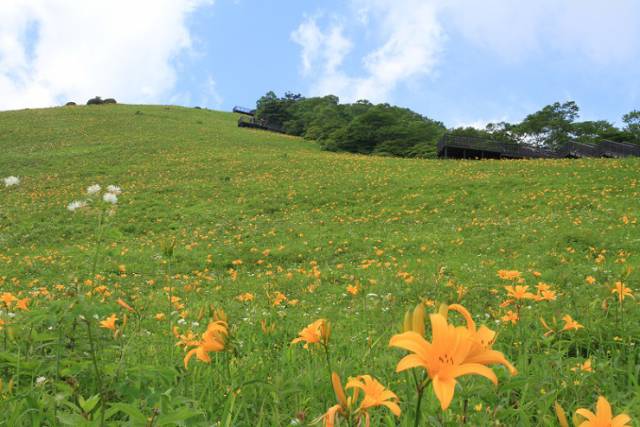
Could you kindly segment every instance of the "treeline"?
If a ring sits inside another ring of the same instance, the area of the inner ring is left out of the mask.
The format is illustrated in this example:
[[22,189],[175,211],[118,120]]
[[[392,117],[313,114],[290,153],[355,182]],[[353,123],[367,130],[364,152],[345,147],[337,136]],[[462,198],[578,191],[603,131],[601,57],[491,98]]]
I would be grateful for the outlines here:
[[619,128],[607,121],[578,121],[579,107],[575,102],[555,103],[527,116],[522,122],[514,124],[505,122],[488,124],[484,130],[471,127],[447,129],[443,123],[421,115],[408,109],[386,104],[373,104],[365,100],[350,104],[340,104],[338,97],[332,95],[321,97],[306,98],[298,94],[286,93],[281,99],[274,92],[269,92],[257,101],[256,117],[282,129],[287,133],[318,141],[325,150],[407,157],[435,157],[437,143],[444,133],[522,144],[528,144],[554,149],[571,140],[587,143],[596,143],[603,140],[640,143],[640,111],[633,111],[623,116],[624,128]]

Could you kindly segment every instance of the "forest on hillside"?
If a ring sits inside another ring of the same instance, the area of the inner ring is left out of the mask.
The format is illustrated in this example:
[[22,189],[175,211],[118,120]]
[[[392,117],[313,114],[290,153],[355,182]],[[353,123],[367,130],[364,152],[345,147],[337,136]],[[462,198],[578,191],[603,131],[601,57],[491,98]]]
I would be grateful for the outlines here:
[[256,118],[279,128],[288,134],[318,141],[325,150],[406,157],[436,157],[436,143],[446,133],[520,144],[528,144],[555,150],[568,141],[588,143],[597,143],[604,140],[640,144],[640,111],[634,110],[623,116],[624,127],[618,127],[606,120],[588,121],[579,121],[580,113],[579,105],[572,101],[547,105],[540,110],[528,115],[519,123],[489,123],[484,130],[471,127],[447,128],[443,123],[408,109],[388,104],[374,104],[366,100],[341,105],[337,96],[312,97],[308,98],[299,94],[287,93],[281,98],[273,92],[269,92],[257,101]]

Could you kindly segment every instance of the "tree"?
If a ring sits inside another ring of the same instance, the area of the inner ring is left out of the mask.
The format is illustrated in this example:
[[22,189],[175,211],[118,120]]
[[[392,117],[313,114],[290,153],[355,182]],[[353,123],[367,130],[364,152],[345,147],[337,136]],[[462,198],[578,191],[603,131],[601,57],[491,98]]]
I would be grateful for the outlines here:
[[557,102],[547,106],[537,112],[529,115],[519,124],[513,128],[513,134],[519,141],[549,148],[556,148],[571,139],[572,124],[579,115],[579,107],[574,101],[562,103]]
[[623,131],[627,132],[633,136],[633,139],[639,143],[640,143],[640,111],[635,110],[628,113],[623,116],[623,121],[626,125]]
[[589,121],[573,123],[571,126],[571,136],[577,141],[585,143],[596,143],[614,134],[618,131],[612,123],[604,120],[598,121]]

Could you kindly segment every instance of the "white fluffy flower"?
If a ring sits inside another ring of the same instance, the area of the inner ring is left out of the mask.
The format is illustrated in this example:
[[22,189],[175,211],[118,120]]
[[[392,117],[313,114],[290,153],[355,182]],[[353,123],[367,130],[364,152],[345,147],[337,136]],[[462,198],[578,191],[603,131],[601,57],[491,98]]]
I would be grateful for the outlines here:
[[36,385],[40,386],[46,382],[47,378],[43,376],[40,376],[36,378]]
[[116,204],[118,200],[117,195],[113,193],[108,192],[104,194],[103,197],[104,202],[110,203],[112,204]]
[[20,180],[18,177],[14,176],[10,176],[3,179],[5,187],[8,187],[18,185],[20,184]]
[[101,187],[99,184],[95,184],[90,186],[87,188],[87,194],[90,195],[94,195],[100,192],[101,191]]
[[111,185],[107,186],[107,192],[112,193],[116,195],[120,195],[122,192],[122,191],[121,187],[114,185]]
[[72,212],[76,212],[75,211],[84,207],[87,205],[86,202],[82,201],[72,201],[72,202],[68,204],[67,209]]

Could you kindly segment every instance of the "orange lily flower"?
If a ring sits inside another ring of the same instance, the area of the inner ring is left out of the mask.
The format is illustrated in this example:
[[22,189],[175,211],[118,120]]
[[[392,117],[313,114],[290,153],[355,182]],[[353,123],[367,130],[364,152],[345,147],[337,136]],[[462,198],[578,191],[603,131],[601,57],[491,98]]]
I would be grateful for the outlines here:
[[522,274],[518,271],[514,270],[499,270],[497,273],[498,277],[503,280],[513,280],[520,279],[521,275]]
[[528,291],[529,286],[518,285],[513,286],[505,286],[508,296],[513,298],[517,300],[524,299],[534,299],[535,295],[529,292]]
[[210,363],[211,359],[208,353],[213,352],[219,352],[223,350],[225,345],[224,339],[228,334],[228,328],[226,322],[220,320],[209,323],[206,331],[202,335],[202,340],[197,342],[190,342],[185,345],[196,347],[187,352],[184,358],[184,364],[186,369],[191,358],[195,355],[200,360],[206,363]]
[[516,368],[505,358],[503,353],[492,349],[492,346],[496,339],[497,333],[486,326],[482,325],[477,329],[469,311],[461,305],[457,304],[448,305],[448,310],[460,313],[465,319],[472,343],[470,351],[465,361],[467,363],[479,363],[485,365],[496,364],[500,364],[506,367],[509,371],[511,375],[515,375],[517,372]]
[[576,415],[583,416],[586,420],[579,424],[579,427],[631,427],[630,423],[631,419],[628,415],[623,413],[613,417],[611,406],[605,397],[600,396],[597,401],[595,414],[589,410],[581,408],[576,411]]
[[444,411],[448,408],[453,398],[456,384],[456,378],[464,375],[475,374],[485,377],[497,385],[497,378],[491,369],[479,363],[467,363],[466,360],[474,344],[467,329],[463,327],[456,327],[447,323],[446,318],[440,314],[431,314],[432,342],[427,341],[417,333],[412,331],[396,335],[391,338],[389,345],[407,350],[413,353],[406,356],[398,363],[395,371],[399,372],[416,367],[424,368],[432,381],[433,389]]
[[115,324],[118,319],[116,315],[114,314],[113,314],[104,320],[100,321],[100,327],[102,328],[109,329],[115,332],[116,330],[116,326]]
[[[326,413],[319,419],[315,422],[318,422],[322,418],[324,427],[335,427],[338,416],[353,421],[359,426],[364,419],[364,425],[368,427],[370,423],[369,409],[378,406],[384,406],[390,409],[394,415],[399,416],[401,412],[400,408],[397,403],[399,398],[394,393],[387,389],[380,383],[369,375],[363,375],[349,379],[346,385],[346,389],[353,389],[352,395],[347,397],[338,374],[333,372],[331,378],[333,387],[338,403],[328,409]],[[353,409],[358,399],[360,390],[364,391],[364,397],[357,409]]]
[[118,298],[117,303],[119,305],[123,308],[131,312],[135,312],[135,310],[123,300],[120,298]]
[[378,406],[386,406],[396,417],[400,416],[401,411],[399,406],[397,403],[399,399],[396,394],[384,387],[380,382],[368,375],[361,375],[348,381],[346,385],[347,389],[353,388],[360,389],[364,392],[364,397],[359,407],[359,410],[366,411],[370,408]]
[[519,315],[511,310],[509,310],[505,315],[501,317],[501,320],[505,322],[511,322],[511,324],[515,325],[519,320]]
[[571,316],[567,314],[562,319],[564,320],[565,324],[562,330],[563,331],[571,330],[572,329],[577,331],[578,330],[584,327],[582,325],[573,319],[572,318]]
[[353,296],[357,295],[359,293],[360,289],[359,285],[349,285],[346,287],[346,291]]
[[633,294],[630,288],[626,287],[621,281],[617,281],[614,287],[611,291],[611,293],[617,293],[619,302],[620,302],[621,304],[625,297],[630,296],[628,297],[634,298]]
[[292,340],[293,344],[304,341],[304,348],[307,349],[309,344],[314,344],[318,343],[327,346],[330,334],[330,323],[325,319],[318,319],[299,332],[299,337]]
[[1,301],[7,306],[5,307],[10,307],[10,306],[13,302],[17,301],[17,299],[12,293],[4,292],[0,297],[0,301]]
[[28,311],[28,305],[30,301],[29,297],[17,300],[16,307],[16,308],[24,311]]

